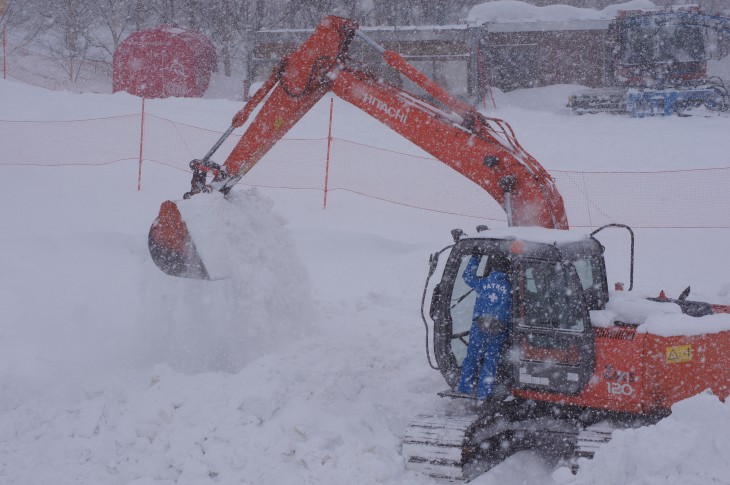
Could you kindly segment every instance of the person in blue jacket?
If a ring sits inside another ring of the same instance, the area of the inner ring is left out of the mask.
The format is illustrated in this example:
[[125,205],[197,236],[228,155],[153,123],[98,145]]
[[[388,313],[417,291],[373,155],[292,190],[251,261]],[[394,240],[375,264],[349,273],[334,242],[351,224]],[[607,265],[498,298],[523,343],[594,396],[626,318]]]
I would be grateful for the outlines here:
[[463,362],[459,387],[460,392],[471,395],[476,391],[476,399],[488,399],[492,394],[501,348],[505,341],[510,330],[511,288],[509,278],[510,262],[507,257],[500,255],[493,255],[491,259],[491,270],[487,276],[479,277],[477,271],[481,257],[473,254],[463,274],[463,280],[476,292],[476,298],[466,357]]

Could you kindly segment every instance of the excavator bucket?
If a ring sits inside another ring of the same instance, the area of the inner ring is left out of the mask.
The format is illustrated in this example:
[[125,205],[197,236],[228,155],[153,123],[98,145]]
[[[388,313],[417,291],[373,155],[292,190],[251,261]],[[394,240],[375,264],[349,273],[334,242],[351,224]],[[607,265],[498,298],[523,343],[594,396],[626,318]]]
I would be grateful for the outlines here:
[[161,206],[159,214],[151,226],[148,238],[148,247],[152,259],[159,269],[168,274],[173,276],[197,279],[210,280],[209,274],[193,242],[188,229],[175,202],[165,201]]

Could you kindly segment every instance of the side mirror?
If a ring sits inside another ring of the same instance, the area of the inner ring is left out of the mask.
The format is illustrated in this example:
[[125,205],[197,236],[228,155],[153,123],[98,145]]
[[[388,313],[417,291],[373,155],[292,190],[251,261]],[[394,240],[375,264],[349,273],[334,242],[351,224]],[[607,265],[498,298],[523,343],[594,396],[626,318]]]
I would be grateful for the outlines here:
[[464,234],[464,231],[460,229],[452,229],[451,232],[452,237],[455,243],[457,243]]
[[429,272],[428,274],[429,278],[432,276],[436,269],[438,265],[439,252],[436,253],[432,253],[429,257]]
[[435,320],[436,315],[439,310],[439,306],[441,299],[441,294],[442,292],[440,283],[434,287],[432,295],[431,304],[429,314],[432,320],[436,321]]

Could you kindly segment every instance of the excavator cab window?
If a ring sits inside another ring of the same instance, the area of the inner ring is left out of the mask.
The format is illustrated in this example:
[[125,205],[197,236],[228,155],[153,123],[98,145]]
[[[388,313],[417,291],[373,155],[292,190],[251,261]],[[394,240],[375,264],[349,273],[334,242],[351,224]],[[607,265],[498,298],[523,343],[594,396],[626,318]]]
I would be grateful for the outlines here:
[[594,276],[593,271],[593,266],[590,260],[586,259],[575,260],[573,263],[578,275],[581,285],[584,290],[590,289],[596,285]]
[[562,246],[560,250],[564,259],[571,263],[577,274],[582,289],[583,297],[588,310],[603,310],[608,300],[608,287],[606,277],[605,262],[603,256],[603,247],[595,240],[591,239],[580,243]]
[[585,322],[585,314],[581,305],[576,303],[578,299],[572,298],[578,294],[577,281],[579,276],[570,271],[570,267],[566,267],[559,263],[537,260],[526,260],[522,266],[520,277],[521,287],[519,293],[521,300],[518,311],[517,320],[519,326],[553,329],[564,331],[583,331]]
[[561,261],[523,258],[513,271],[514,286],[512,351],[513,361],[513,379],[515,387],[567,394],[575,394],[581,390],[592,374],[594,357],[592,332],[583,288],[593,286],[593,270],[590,260],[579,260],[577,265],[568,261]]

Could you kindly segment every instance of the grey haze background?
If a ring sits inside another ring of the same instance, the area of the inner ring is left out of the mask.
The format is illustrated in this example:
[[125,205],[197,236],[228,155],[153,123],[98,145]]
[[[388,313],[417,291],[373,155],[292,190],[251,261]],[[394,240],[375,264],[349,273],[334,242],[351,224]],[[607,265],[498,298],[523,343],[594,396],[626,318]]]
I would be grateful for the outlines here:
[[[0,11],[7,4],[0,20],[0,26],[6,29],[9,41],[8,57],[30,52],[41,55],[59,71],[69,85],[93,75],[110,76],[113,51],[131,32],[163,24],[200,30],[212,39],[218,54],[218,71],[225,76],[240,76],[250,33],[262,29],[288,29],[311,28],[327,13],[353,18],[364,26],[454,24],[466,17],[470,8],[484,1],[466,0],[0,0]],[[709,13],[730,13],[730,2],[722,0],[698,0],[691,2],[664,0],[655,0],[654,4],[699,3]],[[567,4],[581,7],[602,8],[617,1],[612,0],[533,0],[527,2],[536,5]]]

